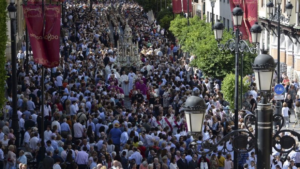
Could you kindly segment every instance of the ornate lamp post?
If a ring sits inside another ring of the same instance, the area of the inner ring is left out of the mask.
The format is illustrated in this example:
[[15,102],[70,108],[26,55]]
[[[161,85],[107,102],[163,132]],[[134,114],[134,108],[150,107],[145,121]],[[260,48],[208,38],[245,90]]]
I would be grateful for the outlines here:
[[16,138],[15,144],[17,145],[15,146],[19,146],[19,126],[18,122],[17,105],[17,79],[16,64],[17,66],[16,59],[16,15],[17,10],[15,6],[15,1],[13,0],[11,0],[7,10],[9,13],[11,28],[11,53],[12,73],[12,106],[13,110],[12,119],[12,127],[14,130],[14,134]]
[[252,66],[255,74],[255,78],[257,82],[257,89],[259,90],[262,97],[262,102],[258,103],[256,115],[257,119],[257,124],[256,128],[257,134],[256,133],[257,141],[257,159],[260,159],[260,161],[257,165],[257,168],[267,168],[271,166],[270,159],[270,154],[272,154],[272,150],[270,145],[272,136],[272,132],[273,120],[272,122],[273,114],[273,110],[270,103],[267,102],[267,97],[271,90],[273,75],[276,65],[273,57],[264,52],[257,56],[254,61],[253,66]]
[[210,0],[211,4],[212,12],[211,20],[212,24],[211,27],[212,25],[212,29],[213,31],[214,21],[214,9],[216,0]]
[[[226,42],[225,44],[221,44],[221,43],[224,27],[223,23],[219,22],[218,20],[214,26],[214,32],[215,38],[218,42],[218,46],[219,50],[223,50],[235,51],[235,102],[234,100],[235,106],[235,118],[234,123],[237,128],[238,125],[238,112],[239,108],[238,103],[239,99],[238,95],[239,91],[238,92],[239,76],[239,53],[241,52],[245,52],[256,53],[258,44],[260,39],[262,28],[261,30],[261,26],[256,23],[251,27],[252,39],[252,43],[253,43],[255,47],[250,47],[245,40],[241,40],[241,36],[239,28],[241,26],[243,18],[243,10],[238,6],[236,6],[233,10],[232,15],[233,13],[233,21],[234,25],[236,28],[234,33],[235,37],[235,39],[231,39]],[[234,159],[237,159],[237,155],[235,152],[234,157]],[[242,91],[241,92],[241,100],[242,98]],[[243,61],[243,58],[241,58],[241,61]],[[242,79],[241,81],[241,87],[242,85]],[[242,90],[242,86],[241,89]]]
[[[280,74],[280,34],[281,30],[280,25],[281,22],[288,23],[290,19],[293,7],[293,6],[289,1],[286,5],[286,9],[287,19],[285,16],[281,15],[281,6],[282,0],[275,0],[275,2],[277,6],[277,10],[275,9],[274,11],[274,6],[273,2],[271,1],[266,4],[267,8],[267,14],[269,15],[269,19],[275,21],[277,21],[277,36],[274,31],[274,33],[277,37],[278,42],[277,43],[277,84],[279,84],[281,83]],[[276,110],[277,110],[276,114],[281,114],[281,112],[282,104],[280,100],[277,100],[276,105]],[[273,11],[275,12],[274,14]]]
[[[257,115],[249,114],[244,117],[245,125],[246,129],[240,129],[234,130],[222,138],[218,143],[214,144],[208,142],[202,143],[202,149],[199,150],[197,144],[197,137],[194,137],[195,140],[191,143],[191,148],[195,154],[196,153],[203,155],[207,154],[215,150],[217,150],[218,146],[222,146],[222,150],[232,151],[240,153],[245,153],[250,151],[257,147],[257,168],[262,169],[269,169],[271,164],[270,161],[270,156],[272,152],[272,147],[277,151],[281,153],[288,153],[293,150],[297,152],[298,151],[294,137],[300,137],[300,134],[291,130],[281,130],[284,123],[284,118],[280,115],[277,114],[273,116],[273,113],[271,108],[271,104],[267,102],[268,94],[271,92],[272,80],[276,64],[273,57],[264,52],[263,52],[256,57],[252,66],[254,71],[258,86],[258,89],[262,96],[262,102],[258,103],[258,108]],[[195,96],[190,96],[186,101],[184,105],[186,119],[188,126],[188,131],[194,136],[202,134],[202,129],[206,106],[203,99]],[[273,137],[272,134],[272,127],[273,119],[276,119],[280,121],[279,127]],[[252,132],[249,131],[249,127],[253,120],[256,121],[255,126],[257,129],[257,133],[255,137]],[[232,149],[228,149],[226,142],[231,141]],[[280,144],[281,149],[275,146],[276,144]],[[235,163],[235,169],[237,166]]]

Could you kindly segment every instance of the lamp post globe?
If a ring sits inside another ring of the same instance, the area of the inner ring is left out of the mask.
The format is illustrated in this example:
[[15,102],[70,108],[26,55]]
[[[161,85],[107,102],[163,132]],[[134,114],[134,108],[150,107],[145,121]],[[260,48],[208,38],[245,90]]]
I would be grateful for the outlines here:
[[288,2],[286,5],[286,13],[288,17],[290,17],[292,12],[293,6],[291,2]]
[[17,9],[16,8],[13,0],[12,0],[7,8],[7,10],[9,13],[10,20],[11,19],[16,19],[16,13]]
[[217,41],[221,41],[222,39],[223,31],[224,27],[223,23],[218,20],[214,25],[213,30],[214,28],[214,32],[215,38]]
[[189,96],[183,106],[184,109],[186,120],[188,131],[189,133],[193,133],[198,134],[202,132],[202,129],[204,117],[207,106],[203,98],[196,96]]
[[272,82],[273,78],[273,75],[276,65],[274,58],[265,51],[264,52],[256,57],[252,66],[255,76],[257,87],[260,92],[267,92],[271,91]]
[[257,43],[260,41],[261,34],[262,30],[261,26],[257,23],[259,22],[255,22],[255,23],[251,28],[250,30],[252,39],[252,43],[256,44]]
[[276,5],[280,5],[282,2],[282,0],[275,0]]
[[238,4],[233,10],[232,12],[233,18],[234,27],[235,26],[241,26],[243,18],[243,11]]
[[272,15],[273,11],[274,5],[272,1],[269,1],[266,5],[267,9],[266,7],[267,11],[268,16],[269,15]]

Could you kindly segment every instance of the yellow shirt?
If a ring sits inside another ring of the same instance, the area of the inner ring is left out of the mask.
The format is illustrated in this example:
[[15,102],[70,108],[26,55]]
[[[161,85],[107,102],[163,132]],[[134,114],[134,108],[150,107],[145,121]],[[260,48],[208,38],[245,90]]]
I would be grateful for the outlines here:
[[218,161],[219,167],[224,167],[225,163],[225,159],[222,155],[219,159],[218,157]]

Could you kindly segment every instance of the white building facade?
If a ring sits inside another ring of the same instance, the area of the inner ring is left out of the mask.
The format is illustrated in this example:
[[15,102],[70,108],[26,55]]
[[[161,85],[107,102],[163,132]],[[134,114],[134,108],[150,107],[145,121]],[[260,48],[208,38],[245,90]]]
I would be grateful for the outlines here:
[[[281,21],[280,26],[281,31],[279,37],[280,35],[280,57],[281,67],[280,74],[285,73],[289,77],[290,81],[294,80],[299,82],[300,76],[300,31],[299,14],[300,0],[290,0],[293,5],[291,16],[289,20]],[[278,24],[277,19],[273,19],[272,17],[267,15],[267,9],[266,5],[270,0],[258,0],[258,8],[259,20],[263,28],[261,39],[260,47],[268,50],[270,55],[273,56],[276,61],[278,60],[278,34],[277,30]],[[285,7],[288,2],[288,0],[282,0],[281,7],[281,16],[287,18],[286,11]],[[277,7],[276,3],[273,5]]]

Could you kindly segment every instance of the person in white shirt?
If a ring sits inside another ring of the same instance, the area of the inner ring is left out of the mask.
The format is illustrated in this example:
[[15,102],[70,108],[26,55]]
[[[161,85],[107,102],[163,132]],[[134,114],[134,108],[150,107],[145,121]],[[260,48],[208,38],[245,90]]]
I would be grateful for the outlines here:
[[25,132],[24,137],[24,145],[25,147],[29,146],[30,137],[30,133],[31,129],[29,127],[28,130]]
[[139,151],[138,152],[137,148],[133,148],[134,153],[132,154],[131,155],[128,159],[130,160],[134,159],[137,165],[140,165],[142,161],[143,158]]
[[54,121],[53,121],[51,125],[51,128],[52,130],[55,125],[57,126],[57,130],[60,134],[61,130],[61,126],[59,122],[58,121],[59,117],[57,116],[56,116]]
[[48,126],[46,131],[44,133],[44,138],[45,142],[49,140],[51,140],[52,132],[50,129],[50,126]]
[[39,147],[38,146],[39,141],[38,134],[39,133],[34,133],[34,136],[30,139],[29,144],[29,148],[32,150],[38,150]]
[[61,169],[60,164],[61,162],[59,158],[56,158],[55,163],[53,166],[53,169]]
[[79,123],[79,119],[77,119],[77,121],[73,126],[74,134],[74,138],[77,139],[81,139],[83,135],[84,131],[84,129],[82,125],[82,124]]

